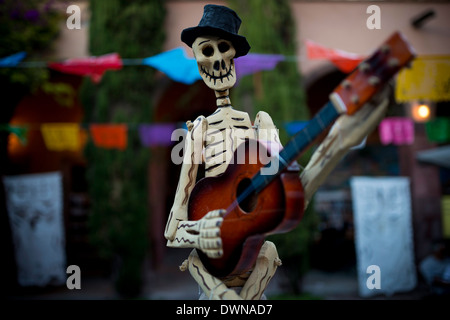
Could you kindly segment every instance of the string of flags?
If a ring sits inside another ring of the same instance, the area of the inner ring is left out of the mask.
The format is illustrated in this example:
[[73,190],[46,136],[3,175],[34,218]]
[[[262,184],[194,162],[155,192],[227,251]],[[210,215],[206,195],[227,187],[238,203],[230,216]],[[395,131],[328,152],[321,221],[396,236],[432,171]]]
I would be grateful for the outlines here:
[[[27,57],[27,52],[19,52],[0,59],[0,67],[7,68],[22,67],[26,68],[45,67],[65,73],[89,77],[95,83],[99,83],[106,72],[122,69],[125,65],[145,65],[159,70],[175,81],[190,85],[201,78],[195,59],[186,54],[184,47],[179,47],[147,58],[137,59],[122,59],[118,53],[110,53],[101,56],[71,59],[57,62],[33,61],[22,61]],[[412,69],[402,70],[397,79],[396,98],[405,101],[413,99],[430,99],[434,101],[450,100],[448,85],[450,81],[450,56],[437,56],[435,57],[419,57],[413,61]],[[47,123],[41,125],[40,129],[47,147],[51,150],[78,150],[87,140],[86,130],[81,130],[81,123]],[[310,40],[305,40],[307,59],[327,59],[344,73],[349,73],[363,60],[364,56],[337,49],[328,48]],[[298,60],[298,57],[287,56],[279,54],[270,54],[251,53],[235,59],[237,80],[247,75],[266,70],[273,70],[280,62]],[[123,150],[127,147],[127,136],[130,126],[126,124],[91,124],[88,130],[94,143],[99,147]],[[385,118],[379,125],[380,143],[385,144],[411,144],[414,138],[414,124],[410,118]],[[171,134],[179,124],[138,124],[139,135],[142,145],[148,147],[171,144]],[[445,118],[436,118],[426,123],[427,136],[432,141],[440,143],[450,141],[450,120]],[[22,144],[26,144],[28,126],[22,125],[0,124],[0,130],[6,130],[14,134]],[[307,121],[293,121],[284,123],[284,128],[291,137],[306,125]],[[48,86],[47,91],[55,91],[62,102],[69,103],[71,93],[65,88]]]
[[[118,53],[110,53],[105,55],[82,58],[69,59],[59,62],[27,61],[21,62],[26,57],[26,53],[22,52],[0,59],[0,67],[45,67],[65,73],[89,77],[95,83],[99,83],[106,72],[110,70],[120,70],[126,65],[144,65],[152,67],[164,73],[173,80],[179,82],[189,85],[201,79],[196,60],[188,56],[183,46],[163,52],[154,56],[141,59],[122,59]],[[278,63],[285,60],[285,56],[277,54],[264,54],[252,53],[235,59],[236,70],[236,75],[238,79],[246,75],[265,70],[273,70]]]
[[[118,53],[110,53],[101,56],[71,59],[58,62],[32,61],[23,61],[28,53],[20,52],[0,59],[0,67],[8,68],[19,67],[29,68],[38,67],[47,67],[61,72],[89,77],[95,83],[99,83],[105,73],[110,70],[121,70],[123,66],[136,65],[144,65],[152,67],[164,73],[173,80],[189,85],[201,79],[195,59],[187,55],[184,47],[178,47],[150,57],[138,59],[122,59]],[[395,94],[397,101],[402,102],[419,99],[426,99],[434,101],[450,101],[450,91],[447,86],[450,81],[450,56],[446,55],[442,56],[420,56],[414,60],[410,69],[402,69],[398,75]],[[316,59],[328,60],[344,73],[351,73],[366,56],[337,49],[329,48],[306,38],[304,42],[306,50],[306,58],[311,60]],[[280,62],[304,60],[296,56],[287,56],[280,54],[250,53],[235,59],[237,80],[246,75],[266,70],[273,70]]]
[[140,141],[143,147],[169,146],[173,144],[172,137],[172,133],[177,129],[187,130],[186,125],[179,123],[144,123],[136,125],[123,123],[105,124],[92,124],[86,125],[79,123],[51,122],[32,125],[6,124],[0,126],[0,130],[11,132],[23,147],[27,144],[27,137],[29,130],[37,128],[40,132],[44,141],[46,148],[51,151],[78,151],[84,147],[90,137],[95,146],[106,149],[126,150],[128,144],[128,138],[129,130],[133,130],[137,129]]
[[[26,56],[26,52],[20,52],[4,58],[0,58],[0,67],[48,67],[63,72],[80,75],[89,76],[95,82],[99,82],[103,74],[108,70],[119,70],[125,65],[145,65],[153,67],[165,73],[174,80],[190,84],[201,78],[198,71],[197,64],[194,58],[188,56],[183,47],[178,47],[153,56],[141,59],[122,59],[118,53],[112,53],[96,57],[92,57],[69,59],[59,62],[53,62],[33,61],[21,62]],[[327,59],[331,61],[342,71],[347,73],[352,71],[364,57],[363,56],[341,50],[327,48],[310,40],[305,40],[308,59]],[[236,67],[236,71],[241,77],[245,75],[254,73],[263,70],[273,70],[280,61],[293,61],[298,60],[297,57],[285,56],[281,54],[272,54],[251,53],[235,59]]]
[[[187,55],[184,47],[178,47],[153,56],[141,59],[122,59],[118,53],[111,53],[100,56],[92,57],[69,59],[59,62],[29,61],[23,61],[26,56],[26,52],[20,52],[4,58],[0,58],[0,67],[47,67],[62,72],[90,77],[94,83],[100,82],[102,77],[107,70],[119,70],[126,65],[145,65],[155,68],[164,73],[175,81],[181,82],[187,84],[191,84],[201,79],[195,59]],[[296,61],[300,59],[295,56],[287,56],[280,54],[272,54],[250,53],[235,59],[237,77],[238,79],[246,75],[265,70],[273,70],[279,62],[286,61]],[[339,50],[327,48],[310,40],[306,40],[307,59],[328,59],[333,63],[342,71],[348,73],[352,71],[363,58],[363,56]]]
[[[96,147],[107,149],[126,150],[128,143],[128,135],[130,130],[137,130],[142,147],[154,147],[163,146],[168,147],[178,142],[179,135],[171,136],[176,129],[187,130],[185,123],[152,123],[130,124],[120,123],[108,124],[54,123],[42,123],[38,125],[28,125],[8,124],[0,125],[0,130],[4,130],[13,134],[23,146],[27,144],[27,135],[29,130],[37,127],[40,131],[47,149],[53,151],[77,151],[83,148],[88,141],[89,135]],[[379,138],[382,145],[407,145],[414,143],[414,123],[412,119],[405,117],[387,117],[381,121],[378,128]],[[427,137],[431,142],[442,143],[450,142],[450,118],[438,117],[426,123],[426,131]],[[289,136],[293,136],[307,125],[309,121],[290,121],[282,124]]]

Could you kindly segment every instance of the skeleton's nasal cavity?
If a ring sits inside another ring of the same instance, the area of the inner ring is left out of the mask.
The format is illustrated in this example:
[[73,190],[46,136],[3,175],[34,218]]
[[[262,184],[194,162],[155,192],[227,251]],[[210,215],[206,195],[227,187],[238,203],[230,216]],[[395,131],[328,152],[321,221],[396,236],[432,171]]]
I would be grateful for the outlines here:
[[219,61],[215,61],[214,63],[214,67],[213,65],[214,70],[219,71],[220,69],[220,62]]
[[216,60],[213,66],[214,70],[219,71],[221,66],[222,70],[226,70],[226,65],[224,60],[221,60],[221,62],[217,61]]

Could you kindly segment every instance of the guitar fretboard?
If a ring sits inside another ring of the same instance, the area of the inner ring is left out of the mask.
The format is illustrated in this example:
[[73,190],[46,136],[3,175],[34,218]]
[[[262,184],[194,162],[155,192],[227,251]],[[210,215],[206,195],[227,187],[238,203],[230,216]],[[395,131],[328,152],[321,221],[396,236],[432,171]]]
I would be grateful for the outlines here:
[[[319,112],[312,118],[304,128],[295,134],[281,151],[277,158],[276,156],[255,175],[252,179],[251,185],[245,191],[241,193],[237,200],[240,204],[248,196],[253,193],[258,193],[261,191],[286,168],[303,153],[312,142],[330,125],[338,118],[340,114],[330,100],[325,106],[321,108]],[[271,168],[277,168],[276,172],[270,171],[271,166],[275,166]],[[272,174],[267,174],[267,172],[272,172]],[[273,163],[272,161],[277,161],[277,163]]]

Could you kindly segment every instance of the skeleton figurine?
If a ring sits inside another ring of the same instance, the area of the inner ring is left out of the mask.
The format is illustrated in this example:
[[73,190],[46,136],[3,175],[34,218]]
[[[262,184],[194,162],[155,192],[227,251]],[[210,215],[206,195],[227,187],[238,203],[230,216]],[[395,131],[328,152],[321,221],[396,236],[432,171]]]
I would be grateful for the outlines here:
[[[193,122],[187,121],[188,131],[185,141],[184,157],[174,202],[169,215],[165,231],[167,246],[181,248],[194,248],[188,258],[180,268],[184,270],[188,269],[203,291],[202,298],[219,299],[265,299],[264,291],[281,263],[275,245],[269,241],[264,242],[253,268],[247,273],[231,278],[219,279],[209,273],[202,263],[197,253],[199,249],[210,258],[222,256],[222,244],[220,236],[220,228],[225,210],[221,209],[211,211],[198,221],[188,220],[188,201],[196,180],[199,164],[203,162],[205,166],[205,177],[217,176],[224,173],[239,143],[247,139],[255,139],[273,146],[280,146],[278,132],[270,116],[265,112],[258,112],[253,125],[247,113],[233,109],[229,96],[229,89],[233,87],[236,81],[234,58],[247,54],[250,48],[246,38],[237,34],[241,21],[235,12],[227,7],[215,5],[205,5],[203,16],[198,26],[183,30],[181,37],[182,41],[192,48],[202,78],[208,87],[216,92],[217,110],[207,118],[200,116]],[[339,139],[327,139],[313,157],[314,161],[311,165],[311,174],[302,172],[302,181],[307,182],[305,186],[305,204],[319,185],[310,182],[321,175],[321,169],[328,173],[351,146],[358,143],[381,118],[385,106],[382,106],[376,116],[368,113],[353,116],[349,123],[352,127],[362,119],[371,125],[362,126],[358,135],[352,134],[352,140],[345,144],[339,144],[338,152],[330,154]],[[333,136],[339,135],[339,131],[346,128],[348,120],[341,117],[339,129],[332,130]],[[315,158],[322,158],[327,153],[324,161],[319,161]]]

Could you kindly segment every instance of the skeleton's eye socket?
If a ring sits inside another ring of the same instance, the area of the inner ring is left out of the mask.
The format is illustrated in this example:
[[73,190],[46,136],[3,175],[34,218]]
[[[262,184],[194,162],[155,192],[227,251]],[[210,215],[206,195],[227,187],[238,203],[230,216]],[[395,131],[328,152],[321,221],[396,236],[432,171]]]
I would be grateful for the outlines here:
[[207,57],[211,57],[214,53],[214,51],[213,47],[209,46],[207,46],[202,49],[202,53]]
[[230,45],[226,42],[222,42],[218,44],[218,48],[221,53],[227,52],[230,48]]

